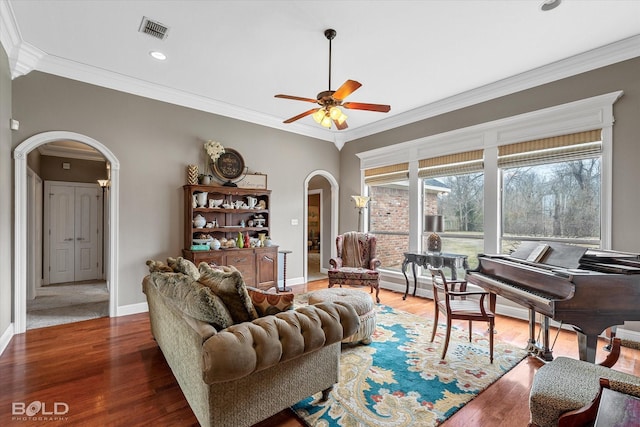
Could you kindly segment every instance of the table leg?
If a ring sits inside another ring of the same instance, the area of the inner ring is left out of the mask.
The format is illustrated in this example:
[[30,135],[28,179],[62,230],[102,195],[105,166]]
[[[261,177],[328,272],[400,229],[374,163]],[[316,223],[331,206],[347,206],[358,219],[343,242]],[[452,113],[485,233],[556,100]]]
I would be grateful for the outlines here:
[[405,278],[406,284],[406,289],[403,298],[405,301],[409,291],[409,281],[406,273],[406,269],[408,262],[408,258],[407,260],[406,256],[402,264],[402,271]]
[[412,262],[412,270],[414,281],[414,285],[413,294],[412,294],[415,298],[417,286],[417,282],[416,269],[415,262]]

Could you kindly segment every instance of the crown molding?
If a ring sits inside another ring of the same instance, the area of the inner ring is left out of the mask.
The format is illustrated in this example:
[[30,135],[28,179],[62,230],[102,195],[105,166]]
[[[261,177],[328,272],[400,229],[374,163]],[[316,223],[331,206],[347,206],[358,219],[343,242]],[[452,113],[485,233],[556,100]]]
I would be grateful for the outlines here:
[[485,85],[451,97],[393,116],[375,122],[343,133],[346,142],[361,138],[459,109],[572,76],[640,56],[640,34],[631,37],[519,74],[490,84]]
[[356,128],[342,131],[329,131],[325,129],[300,123],[284,124],[280,118],[191,93],[172,89],[145,81],[50,55],[23,41],[9,2],[5,0],[0,0],[0,41],[8,54],[13,78],[36,70],[156,100],[199,110],[321,140],[332,142],[340,150],[348,142],[459,109],[619,62],[640,56],[640,34],[492,83]]
[[104,162],[105,160],[104,156],[98,151],[87,146],[87,148],[60,146],[51,143],[50,144],[40,145],[37,149],[41,155],[48,156],[69,158]]

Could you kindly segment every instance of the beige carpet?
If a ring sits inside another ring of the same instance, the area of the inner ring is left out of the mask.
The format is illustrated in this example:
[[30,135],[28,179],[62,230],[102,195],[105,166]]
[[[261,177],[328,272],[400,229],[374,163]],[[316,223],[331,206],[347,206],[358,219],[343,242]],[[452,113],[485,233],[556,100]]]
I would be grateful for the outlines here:
[[32,329],[87,320],[95,318],[109,316],[109,293],[104,281],[98,282],[80,282],[59,284],[44,286],[38,289],[36,298],[27,302],[27,329]]

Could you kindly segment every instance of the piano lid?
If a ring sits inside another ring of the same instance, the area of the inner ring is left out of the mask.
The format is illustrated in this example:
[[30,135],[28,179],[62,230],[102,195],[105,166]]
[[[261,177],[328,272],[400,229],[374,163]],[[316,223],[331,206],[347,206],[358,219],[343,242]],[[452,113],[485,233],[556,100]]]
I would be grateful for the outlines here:
[[567,269],[575,269],[579,268],[581,259],[588,248],[572,245],[557,242],[541,241],[523,241],[520,245],[511,255],[511,257],[526,260],[533,252],[537,250],[540,245],[548,245],[549,249],[544,256],[539,262],[544,264]]

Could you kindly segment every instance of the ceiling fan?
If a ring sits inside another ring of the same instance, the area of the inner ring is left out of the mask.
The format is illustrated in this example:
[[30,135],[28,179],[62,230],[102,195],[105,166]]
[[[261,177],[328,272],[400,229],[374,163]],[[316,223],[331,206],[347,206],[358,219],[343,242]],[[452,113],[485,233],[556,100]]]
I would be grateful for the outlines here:
[[291,123],[309,115],[312,115],[315,121],[325,127],[330,128],[333,122],[338,130],[342,130],[348,127],[346,122],[347,116],[337,107],[343,107],[347,109],[363,110],[381,112],[389,112],[391,107],[387,105],[353,102],[343,102],[344,99],[360,87],[362,84],[354,80],[347,80],[335,91],[331,90],[331,41],[336,35],[335,29],[328,29],[323,33],[329,41],[329,90],[318,93],[316,99],[280,94],[275,95],[276,98],[280,98],[296,100],[320,104],[320,108],[314,108],[297,115],[286,120],[282,123]]

